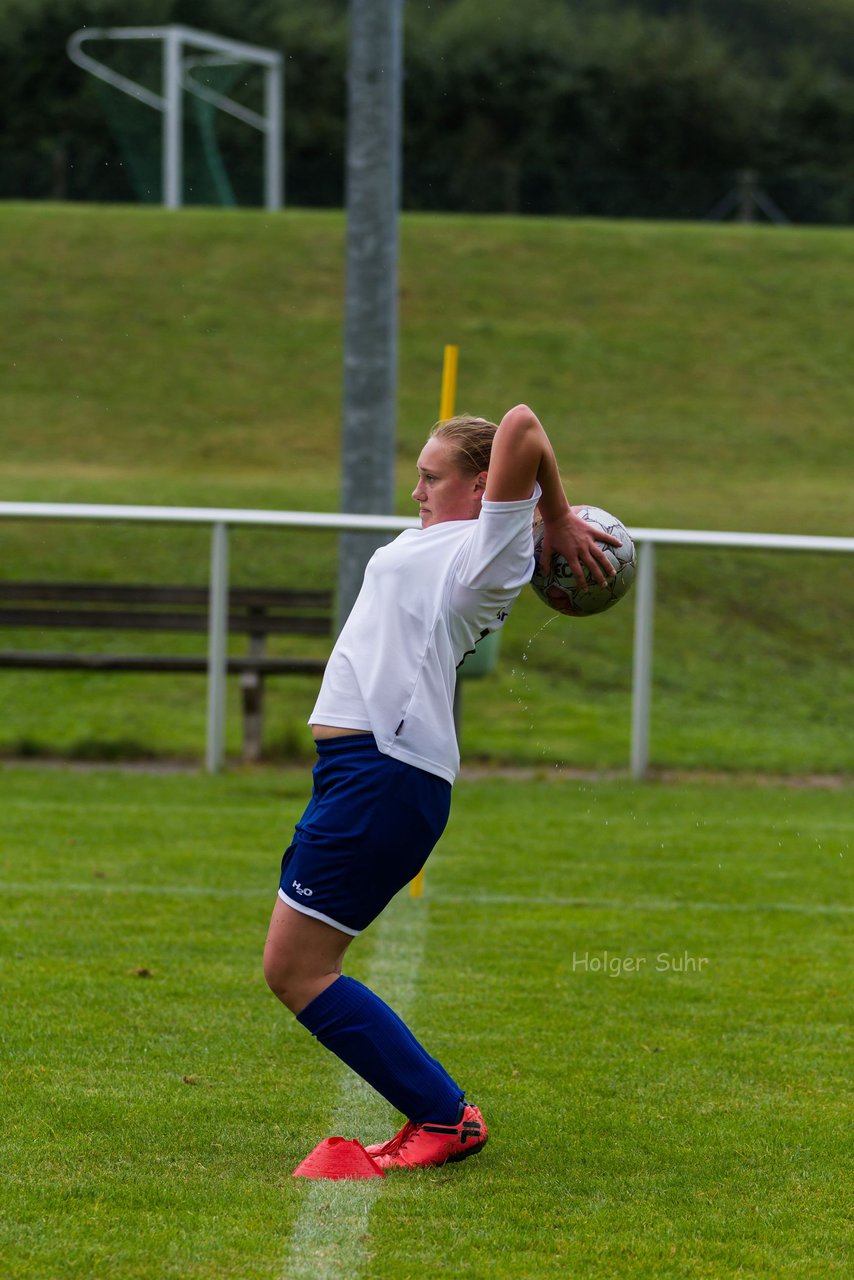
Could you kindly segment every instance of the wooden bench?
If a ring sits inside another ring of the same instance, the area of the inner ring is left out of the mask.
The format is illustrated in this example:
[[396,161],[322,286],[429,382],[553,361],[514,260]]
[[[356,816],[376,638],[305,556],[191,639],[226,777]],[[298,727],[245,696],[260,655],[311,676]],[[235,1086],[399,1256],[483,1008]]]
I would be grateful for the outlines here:
[[[208,587],[68,583],[0,582],[0,626],[19,629],[76,631],[90,630],[206,633],[208,626]],[[242,698],[244,759],[258,760],[262,747],[264,680],[271,675],[322,675],[327,659],[314,657],[282,657],[266,653],[266,636],[283,634],[327,637],[332,648],[332,593],[324,590],[296,590],[260,587],[232,587],[229,592],[228,631],[249,637],[246,654],[227,657],[227,672],[239,675]],[[148,653],[83,653],[17,649],[0,651],[0,667],[24,669],[135,672],[207,673],[207,655]]]

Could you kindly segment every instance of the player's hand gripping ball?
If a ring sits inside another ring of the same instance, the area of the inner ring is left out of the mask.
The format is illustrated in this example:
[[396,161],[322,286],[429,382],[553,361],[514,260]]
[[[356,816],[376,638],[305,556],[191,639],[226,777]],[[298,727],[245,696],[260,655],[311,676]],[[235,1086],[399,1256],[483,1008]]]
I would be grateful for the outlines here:
[[540,567],[544,530],[540,522],[534,528],[534,550],[536,565],[530,585],[545,603],[558,612],[569,616],[582,617],[600,613],[614,606],[628,591],[634,579],[636,568],[636,555],[633,541],[620,521],[602,509],[590,505],[572,508],[588,524],[597,526],[621,540],[620,547],[599,542],[615,569],[615,575],[607,578],[606,585],[602,586],[595,581],[587,567],[584,571],[588,587],[586,591],[580,585],[564,557],[554,551],[548,573],[544,574]]

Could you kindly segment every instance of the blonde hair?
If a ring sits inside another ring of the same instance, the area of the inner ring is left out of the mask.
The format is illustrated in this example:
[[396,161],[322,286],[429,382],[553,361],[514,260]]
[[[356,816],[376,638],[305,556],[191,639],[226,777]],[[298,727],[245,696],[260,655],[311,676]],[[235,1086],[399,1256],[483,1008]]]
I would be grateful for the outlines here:
[[498,426],[483,418],[465,414],[435,423],[429,436],[448,443],[451,447],[453,464],[465,474],[476,475],[489,468],[492,444]]

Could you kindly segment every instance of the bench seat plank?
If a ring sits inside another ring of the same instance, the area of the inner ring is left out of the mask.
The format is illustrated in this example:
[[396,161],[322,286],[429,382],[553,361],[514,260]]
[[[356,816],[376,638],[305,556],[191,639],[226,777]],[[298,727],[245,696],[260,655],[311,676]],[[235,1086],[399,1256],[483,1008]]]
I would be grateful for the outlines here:
[[[16,650],[0,652],[0,668],[68,670],[204,673],[209,669],[205,655],[188,655],[73,653]],[[289,658],[264,655],[240,655],[227,658],[227,670],[229,674],[239,674],[248,671],[263,675],[286,674],[323,674],[326,664],[325,659],[305,658]]]
[[[209,595],[207,586],[121,584],[104,583],[16,582],[0,580],[0,600],[13,601],[65,602],[151,604],[187,604],[207,608]],[[274,607],[284,609],[309,609],[329,613],[332,607],[332,592],[327,590],[297,590],[261,587],[230,587],[229,601],[235,605]]]
[[[96,629],[146,631],[206,632],[208,628],[207,611],[191,612],[152,610],[129,610],[27,607],[23,608],[0,608],[0,626],[33,629],[59,628],[66,631]],[[265,612],[254,614],[229,610],[228,627],[231,632],[250,633],[254,630],[267,634],[329,635],[330,626],[329,615],[276,615]]]

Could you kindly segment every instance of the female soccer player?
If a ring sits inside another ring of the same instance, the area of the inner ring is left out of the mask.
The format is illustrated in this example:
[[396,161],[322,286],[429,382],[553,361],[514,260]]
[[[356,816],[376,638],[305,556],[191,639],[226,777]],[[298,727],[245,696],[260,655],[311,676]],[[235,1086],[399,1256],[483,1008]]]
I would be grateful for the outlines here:
[[480,418],[460,417],[437,425],[419,456],[413,499],[420,505],[421,529],[408,530],[372,556],[358,598],[332,652],[310,721],[318,752],[311,799],[285,854],[264,956],[265,977],[272,991],[310,1032],[408,1118],[402,1130],[388,1142],[366,1148],[381,1167],[421,1167],[463,1159],[483,1148],[489,1134],[480,1109],[465,1100],[465,1091],[423,1047],[399,1017],[368,988],[342,973],[344,951],[423,865],[446,825],[459,760],[453,716],[456,670],[480,638],[500,627],[534,567],[532,521],[536,506],[545,526],[544,557],[559,550],[580,578],[585,565],[600,584],[612,570],[590,527],[571,510],[548,437],[534,413],[522,404],[507,412],[498,427]]

